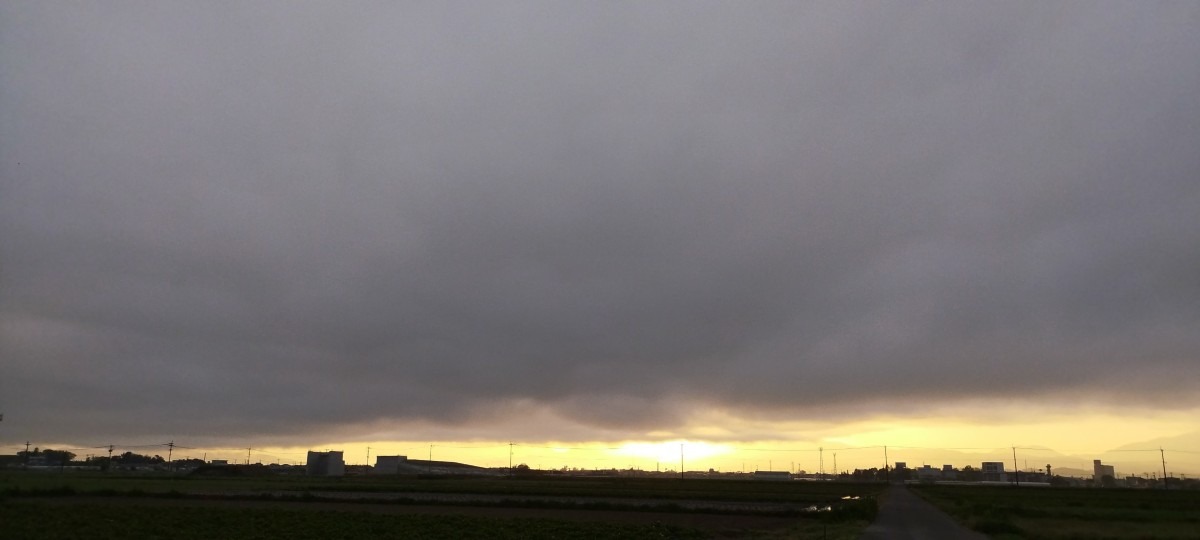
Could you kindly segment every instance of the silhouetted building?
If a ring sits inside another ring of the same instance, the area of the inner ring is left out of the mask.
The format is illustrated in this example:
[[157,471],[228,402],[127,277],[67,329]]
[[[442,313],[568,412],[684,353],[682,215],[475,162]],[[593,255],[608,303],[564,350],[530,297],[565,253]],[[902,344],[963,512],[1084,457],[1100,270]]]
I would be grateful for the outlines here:
[[930,482],[938,480],[942,478],[941,470],[933,468],[926,464],[915,470],[917,479],[924,482]]
[[480,467],[456,462],[410,459],[406,456],[377,456],[375,465],[367,473],[374,475],[442,475],[465,476],[498,476],[506,473],[505,471]]
[[1004,462],[982,462],[981,466],[982,474],[982,480],[985,481],[1002,482],[1007,480],[1007,476],[1005,473]]
[[769,480],[784,481],[791,480],[791,473],[787,471],[755,471],[753,474],[753,479],[758,480]]
[[343,459],[343,452],[339,451],[317,452],[309,451],[307,455],[306,473],[311,476],[344,476],[345,472],[345,465]]
[[1106,476],[1115,479],[1115,471],[1113,466],[1109,465],[1103,465],[1100,459],[1098,459],[1093,461],[1094,467],[1094,481],[1098,483],[1102,481],[1103,477]]
[[407,456],[377,456],[377,461],[370,473],[373,474],[399,474],[402,464],[407,462]]

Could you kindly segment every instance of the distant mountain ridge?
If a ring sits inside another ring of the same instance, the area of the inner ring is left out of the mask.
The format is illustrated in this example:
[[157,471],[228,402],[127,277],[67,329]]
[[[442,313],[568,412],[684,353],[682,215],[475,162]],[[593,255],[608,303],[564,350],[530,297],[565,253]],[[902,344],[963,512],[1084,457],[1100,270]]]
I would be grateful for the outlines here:
[[[1039,470],[1050,464],[1055,475],[1088,478],[1093,476],[1092,462],[1098,458],[1106,465],[1114,466],[1117,477],[1136,476],[1150,476],[1161,477],[1163,473],[1163,457],[1165,457],[1167,474],[1173,476],[1200,476],[1200,430],[1182,434],[1145,440],[1094,453],[1063,453],[1050,448],[1038,447],[1016,448],[1016,464],[1020,470]],[[920,467],[923,463],[933,466],[952,464],[959,468],[968,465],[978,468],[983,461],[999,461],[1004,463],[1006,471],[1015,467],[1011,448],[999,447],[991,450],[911,449],[892,452],[891,461],[906,461],[909,467]],[[1157,451],[1161,447],[1166,452],[1162,455]]]
[[[1200,473],[1200,430],[1173,436],[1156,438],[1128,444],[1101,453],[1099,457],[1106,464],[1113,464],[1116,468],[1117,476],[1121,477],[1131,475],[1162,475],[1164,464],[1168,475],[1173,476],[1194,475]],[[1163,449],[1162,453],[1157,451]]]
[[1156,438],[1124,445],[1109,451],[1110,452],[1163,448],[1168,450],[1172,450],[1194,452],[1200,452],[1200,430],[1195,431],[1174,436]]

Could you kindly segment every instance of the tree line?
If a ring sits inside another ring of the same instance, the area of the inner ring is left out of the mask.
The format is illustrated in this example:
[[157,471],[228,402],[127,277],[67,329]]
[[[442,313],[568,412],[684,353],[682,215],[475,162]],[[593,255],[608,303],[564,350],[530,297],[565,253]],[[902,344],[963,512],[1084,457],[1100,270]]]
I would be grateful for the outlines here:
[[[161,455],[144,455],[128,451],[112,456],[88,456],[82,460],[77,460],[78,454],[67,450],[43,449],[35,448],[31,451],[20,451],[16,454],[19,461],[27,464],[31,462],[39,463],[50,466],[76,465],[95,466],[106,468],[110,465],[165,465],[166,461]],[[192,461],[202,464],[202,460],[196,459],[192,460],[175,460],[176,465]]]

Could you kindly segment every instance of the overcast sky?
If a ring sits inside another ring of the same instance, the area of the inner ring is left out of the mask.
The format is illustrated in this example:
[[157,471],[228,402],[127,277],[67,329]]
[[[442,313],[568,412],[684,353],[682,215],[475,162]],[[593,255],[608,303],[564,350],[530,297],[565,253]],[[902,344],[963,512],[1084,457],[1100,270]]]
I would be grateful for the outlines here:
[[888,411],[950,410],[966,400],[1005,400],[1025,406],[1067,400],[1148,409],[1200,407],[1200,4],[1193,2],[597,2],[111,2],[3,2],[0,11],[0,408],[6,415],[1,437],[98,442],[168,437],[221,442],[257,437],[298,440],[439,426],[469,436],[514,415],[547,419],[524,427],[523,437],[597,440],[673,432],[701,417],[794,419],[838,409],[848,420]]

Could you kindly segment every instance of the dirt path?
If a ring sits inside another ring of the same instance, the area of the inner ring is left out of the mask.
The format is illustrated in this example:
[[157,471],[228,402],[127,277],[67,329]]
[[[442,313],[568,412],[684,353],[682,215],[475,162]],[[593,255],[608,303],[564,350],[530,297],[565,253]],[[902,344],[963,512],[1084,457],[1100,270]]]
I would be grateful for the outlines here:
[[860,540],[941,540],[945,539],[980,540],[987,540],[987,536],[963,527],[942,511],[912,493],[902,484],[890,488],[882,502],[876,521],[865,530]]

